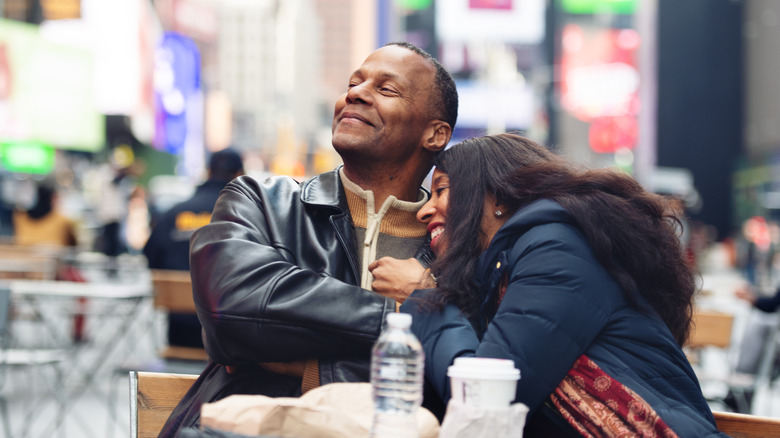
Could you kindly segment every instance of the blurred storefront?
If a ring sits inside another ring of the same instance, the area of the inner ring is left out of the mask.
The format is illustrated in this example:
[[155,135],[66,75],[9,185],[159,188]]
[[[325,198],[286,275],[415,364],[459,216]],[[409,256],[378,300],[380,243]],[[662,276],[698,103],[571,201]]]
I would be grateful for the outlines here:
[[743,36],[745,47],[744,84],[745,88],[744,125],[740,158],[735,165],[737,170],[734,180],[733,194],[735,201],[734,220],[738,225],[756,214],[775,221],[780,221],[780,87],[777,80],[777,71],[780,65],[780,3],[772,0],[750,0],[745,2]]
[[49,175],[76,166],[73,182],[84,174],[82,163],[116,163],[117,149],[133,151],[131,156],[146,168],[138,181],[146,186],[153,175],[173,175],[190,185],[202,177],[204,157],[211,151],[233,145],[246,155],[248,173],[286,173],[300,179],[334,167],[339,160],[329,143],[333,102],[345,89],[345,79],[372,49],[391,41],[407,40],[429,51],[454,75],[462,98],[453,142],[484,133],[518,131],[582,162],[623,169],[651,188],[658,181],[684,181],[685,187],[663,187],[681,196],[697,197],[698,208],[690,210],[691,219],[714,225],[723,238],[751,216],[776,217],[780,211],[780,90],[774,78],[780,52],[780,4],[773,0],[319,0],[111,0],[1,0],[0,35],[0,175]]

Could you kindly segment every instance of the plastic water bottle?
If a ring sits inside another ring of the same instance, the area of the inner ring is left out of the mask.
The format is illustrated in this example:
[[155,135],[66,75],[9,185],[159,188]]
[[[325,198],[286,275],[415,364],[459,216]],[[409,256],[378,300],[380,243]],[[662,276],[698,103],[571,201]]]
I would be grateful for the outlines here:
[[419,341],[410,330],[412,315],[401,313],[392,313],[387,315],[387,326],[373,347],[371,365],[371,377],[372,391],[375,410],[370,437],[375,438],[418,437],[417,411],[422,401],[424,365],[424,354]]

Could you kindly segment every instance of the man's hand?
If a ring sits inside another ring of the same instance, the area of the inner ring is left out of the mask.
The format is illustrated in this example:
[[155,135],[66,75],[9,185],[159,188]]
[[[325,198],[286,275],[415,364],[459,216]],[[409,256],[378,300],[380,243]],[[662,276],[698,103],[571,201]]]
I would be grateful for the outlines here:
[[372,285],[372,289],[376,292],[382,295],[393,299],[399,303],[403,303],[408,296],[416,289],[432,288],[436,286],[428,270],[423,267],[418,260],[412,258],[401,260],[389,257],[383,257],[371,263],[368,268],[374,278]]

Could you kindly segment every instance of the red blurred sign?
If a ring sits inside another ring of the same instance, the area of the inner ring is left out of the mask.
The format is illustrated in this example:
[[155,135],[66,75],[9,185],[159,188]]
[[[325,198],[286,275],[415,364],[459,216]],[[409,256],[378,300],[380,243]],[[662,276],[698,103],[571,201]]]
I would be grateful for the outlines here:
[[561,77],[561,103],[566,110],[579,119],[587,122],[597,117],[636,114],[638,110],[638,94],[640,79],[636,61],[637,51],[640,42],[638,33],[632,29],[586,29],[576,25],[569,25],[564,28],[562,36]]
[[592,121],[589,130],[589,141],[592,151],[599,153],[613,153],[620,149],[633,149],[636,144],[638,136],[638,123],[636,119],[633,115],[625,115],[616,117],[601,117]]
[[512,6],[513,0],[469,0],[469,7],[472,9],[490,9],[507,10],[511,10]]
[[633,148],[637,140],[637,124],[636,117],[640,108],[639,90],[640,77],[636,61],[640,38],[635,29],[589,28],[571,24],[563,28],[562,39],[561,74],[561,105],[569,113],[583,122],[591,123],[589,136],[592,149],[596,152],[613,152],[621,148]]

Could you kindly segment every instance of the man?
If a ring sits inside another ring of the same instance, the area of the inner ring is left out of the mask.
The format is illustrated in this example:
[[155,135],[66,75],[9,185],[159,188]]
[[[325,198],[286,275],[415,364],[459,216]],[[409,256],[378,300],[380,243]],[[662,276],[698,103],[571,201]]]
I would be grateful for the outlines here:
[[[209,223],[213,209],[220,192],[228,182],[244,173],[241,154],[230,148],[212,153],[209,159],[207,180],[197,188],[192,197],[172,207],[160,217],[142,251],[147,259],[149,268],[154,269],[179,270],[189,270],[189,244],[190,238],[196,229]],[[168,344],[177,346],[202,348],[201,327],[196,315],[170,313],[168,317]]]
[[[350,77],[347,92],[336,102],[333,120],[333,146],[343,159],[343,166],[300,184],[281,176],[261,182],[243,176],[227,186],[217,203],[210,224],[197,231],[190,242],[194,297],[204,329],[206,348],[212,361],[170,417],[161,436],[173,436],[179,429],[197,425],[200,405],[236,393],[296,397],[311,388],[333,382],[369,381],[370,348],[380,333],[386,314],[396,311],[397,302],[371,291],[370,262],[386,255],[403,260],[415,256],[423,263],[428,254],[425,229],[415,218],[416,211],[427,201],[427,193],[419,187],[430,169],[433,157],[448,144],[457,116],[457,92],[451,77],[431,56],[409,43],[392,43],[374,51]],[[412,283],[423,278],[424,267],[408,274]]]

